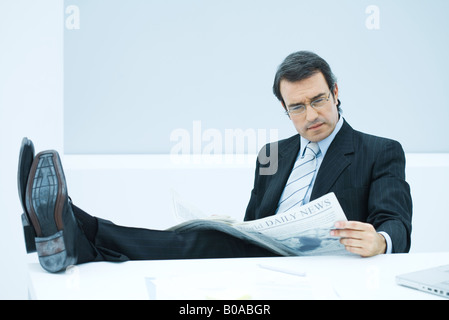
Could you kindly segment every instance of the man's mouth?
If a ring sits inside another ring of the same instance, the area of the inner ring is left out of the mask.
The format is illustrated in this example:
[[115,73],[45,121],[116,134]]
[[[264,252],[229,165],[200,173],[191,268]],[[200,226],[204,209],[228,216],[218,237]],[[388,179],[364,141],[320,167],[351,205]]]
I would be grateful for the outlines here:
[[316,123],[318,124],[314,124],[308,127],[308,130],[315,130],[319,128],[324,124],[322,123]]

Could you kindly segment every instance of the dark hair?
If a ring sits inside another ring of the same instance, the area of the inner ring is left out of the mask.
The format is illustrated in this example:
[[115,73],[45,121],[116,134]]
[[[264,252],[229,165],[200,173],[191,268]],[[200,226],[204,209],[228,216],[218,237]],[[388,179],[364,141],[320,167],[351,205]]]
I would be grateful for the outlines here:
[[[301,80],[306,79],[320,72],[322,73],[335,100],[333,90],[336,83],[336,78],[332,72],[328,63],[322,58],[313,52],[305,51],[298,51],[287,56],[280,66],[279,66],[274,79],[273,90],[274,95],[283,103],[285,108],[285,104],[280,91],[280,82],[285,79],[290,82],[300,81]],[[339,112],[341,112],[340,105],[340,101],[338,100],[337,108]]]

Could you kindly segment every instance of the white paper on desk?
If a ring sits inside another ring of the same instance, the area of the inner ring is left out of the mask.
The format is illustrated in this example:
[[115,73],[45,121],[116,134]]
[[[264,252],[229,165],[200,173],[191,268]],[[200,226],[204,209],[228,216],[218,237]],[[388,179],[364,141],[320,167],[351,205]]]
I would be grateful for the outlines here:
[[166,300],[202,300],[206,299],[221,300],[290,300],[339,299],[332,287],[330,282],[323,278],[300,277],[259,269],[259,270],[238,275],[233,272],[217,271],[181,277],[182,276],[150,278],[145,278],[149,299]]

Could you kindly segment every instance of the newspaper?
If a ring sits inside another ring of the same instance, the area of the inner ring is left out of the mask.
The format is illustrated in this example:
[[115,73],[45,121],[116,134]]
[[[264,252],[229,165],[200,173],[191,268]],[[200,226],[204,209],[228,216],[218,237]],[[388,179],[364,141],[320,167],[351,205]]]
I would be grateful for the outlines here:
[[330,232],[334,227],[336,221],[346,221],[347,219],[334,193],[329,193],[302,206],[283,213],[256,220],[244,222],[239,222],[229,217],[223,216],[207,216],[194,206],[182,200],[175,192],[173,198],[173,206],[175,217],[183,222],[166,230],[181,232],[186,232],[194,230],[217,230],[256,244],[280,255],[287,256],[332,255],[345,255],[350,254],[339,241],[339,237],[330,236]]

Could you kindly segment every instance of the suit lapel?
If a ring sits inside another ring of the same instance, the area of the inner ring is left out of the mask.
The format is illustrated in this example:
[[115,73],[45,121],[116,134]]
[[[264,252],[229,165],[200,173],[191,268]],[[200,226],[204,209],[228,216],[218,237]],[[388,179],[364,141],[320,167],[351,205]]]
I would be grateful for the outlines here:
[[260,208],[261,218],[272,215],[275,213],[278,203],[296,159],[298,153],[300,149],[300,135],[295,135],[284,145],[278,149],[278,170],[275,175],[270,176],[267,189],[262,200]]
[[[351,164],[351,158],[346,156],[354,152],[353,141],[353,130],[347,122],[345,121],[341,129],[334,139],[326,153],[318,173],[311,196],[311,200],[315,199],[329,192],[329,191],[344,169]],[[261,202],[258,219],[268,216],[273,215],[285,186],[296,159],[298,153],[300,149],[300,139],[299,135],[294,135],[283,147],[279,146],[278,155],[278,171],[274,175],[269,177],[268,185]]]
[[311,196],[311,201],[329,192],[332,187],[342,172],[347,166],[351,164],[351,159],[347,155],[354,152],[353,139],[353,135],[354,131],[345,120],[341,129],[335,137],[326,153],[326,154],[319,169]]

